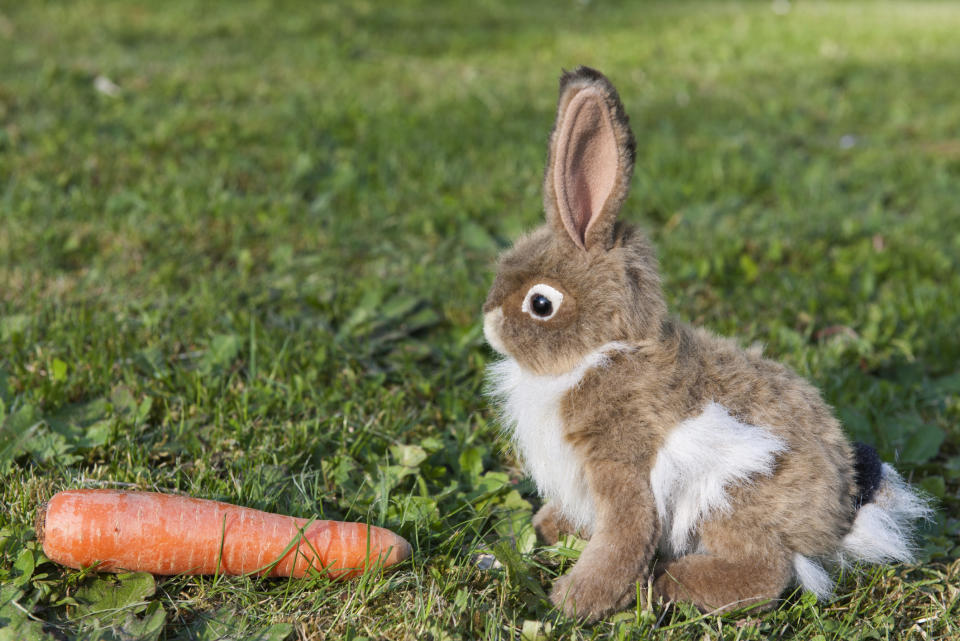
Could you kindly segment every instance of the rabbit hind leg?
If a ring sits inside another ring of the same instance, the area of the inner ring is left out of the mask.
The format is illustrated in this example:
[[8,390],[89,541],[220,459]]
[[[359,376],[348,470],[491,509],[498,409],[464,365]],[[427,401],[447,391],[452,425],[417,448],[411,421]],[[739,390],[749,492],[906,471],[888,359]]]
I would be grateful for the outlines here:
[[719,612],[753,606],[759,609],[768,609],[774,607],[777,599],[789,584],[792,578],[792,570],[786,550],[781,554],[733,558],[711,554],[691,554],[666,563],[654,583],[654,594],[666,601],[679,601],[690,602],[703,612]]

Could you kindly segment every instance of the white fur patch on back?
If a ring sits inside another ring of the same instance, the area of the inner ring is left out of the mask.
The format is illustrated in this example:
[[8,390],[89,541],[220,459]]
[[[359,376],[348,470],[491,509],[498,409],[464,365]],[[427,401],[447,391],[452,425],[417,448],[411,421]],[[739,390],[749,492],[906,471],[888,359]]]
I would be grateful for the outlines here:
[[880,484],[871,502],[860,507],[850,531],[842,541],[841,562],[856,560],[872,563],[883,563],[893,561],[910,562],[914,560],[914,520],[931,518],[933,511],[925,498],[907,484],[890,464],[883,463]]
[[699,416],[681,422],[669,434],[658,454],[650,478],[663,533],[661,547],[678,557],[696,547],[693,535],[700,522],[716,512],[730,511],[727,489],[730,485],[748,483],[754,475],[772,475],[777,454],[788,449],[786,442],[765,428],[739,422],[721,405],[711,401]]
[[617,342],[606,344],[588,355],[570,372],[560,375],[537,375],[524,369],[513,359],[508,357],[489,366],[487,372],[490,395],[497,399],[500,406],[502,423],[509,429],[529,475],[533,478],[542,497],[556,502],[564,515],[575,528],[590,532],[595,518],[595,510],[580,460],[565,438],[560,408],[564,395],[578,384],[590,369],[608,364],[608,352],[628,350],[630,346]]

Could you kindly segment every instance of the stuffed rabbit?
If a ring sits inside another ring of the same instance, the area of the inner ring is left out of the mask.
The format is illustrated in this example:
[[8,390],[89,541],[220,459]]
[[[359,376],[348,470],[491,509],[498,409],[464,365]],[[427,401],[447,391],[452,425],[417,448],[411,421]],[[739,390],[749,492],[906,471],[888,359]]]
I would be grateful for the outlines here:
[[789,369],[704,330],[687,326],[668,316],[652,247],[637,229],[615,220],[628,193],[636,145],[617,92],[602,73],[582,67],[561,77],[556,123],[551,135],[543,188],[546,224],[523,237],[499,261],[498,272],[483,308],[485,338],[505,358],[490,367],[491,386],[526,468],[546,502],[533,519],[539,537],[553,544],[561,533],[577,533],[590,540],[575,566],[554,584],[550,599],[568,615],[592,620],[628,605],[648,580],[655,553],[659,558],[652,586],[656,598],[687,601],[706,611],[772,603],[794,581],[823,599],[832,592],[833,581],[824,565],[854,561],[881,562],[910,559],[912,521],[930,514],[928,504],[867,446],[853,447],[816,389]]

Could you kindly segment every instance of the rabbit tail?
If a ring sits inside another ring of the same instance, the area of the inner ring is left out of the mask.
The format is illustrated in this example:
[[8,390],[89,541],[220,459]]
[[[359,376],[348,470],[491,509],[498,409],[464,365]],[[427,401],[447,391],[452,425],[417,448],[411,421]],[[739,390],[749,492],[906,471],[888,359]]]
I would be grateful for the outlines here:
[[[930,499],[916,489],[910,487],[890,464],[881,462],[875,450],[869,446],[857,442],[855,446],[856,461],[855,465],[858,488],[858,510],[850,530],[843,539],[836,559],[841,566],[859,562],[877,564],[914,561],[916,552],[915,537],[917,520],[930,520],[933,514]],[[827,599],[833,592],[833,580],[820,562],[798,553],[794,557],[794,568],[798,583],[821,599]]]

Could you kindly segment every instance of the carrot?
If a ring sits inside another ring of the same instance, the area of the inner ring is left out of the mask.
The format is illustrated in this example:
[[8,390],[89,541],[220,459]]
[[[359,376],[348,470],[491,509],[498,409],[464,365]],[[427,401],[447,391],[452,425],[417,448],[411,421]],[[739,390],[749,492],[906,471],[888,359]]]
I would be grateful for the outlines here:
[[254,574],[279,577],[303,577],[311,567],[334,578],[353,577],[374,566],[386,567],[410,557],[410,543],[388,530],[359,523],[302,519],[259,511],[220,502],[151,492],[102,490],[72,490],[60,492],[37,511],[37,534],[46,556],[57,563],[78,569],[96,564],[99,571],[144,571],[159,575],[190,574]]

